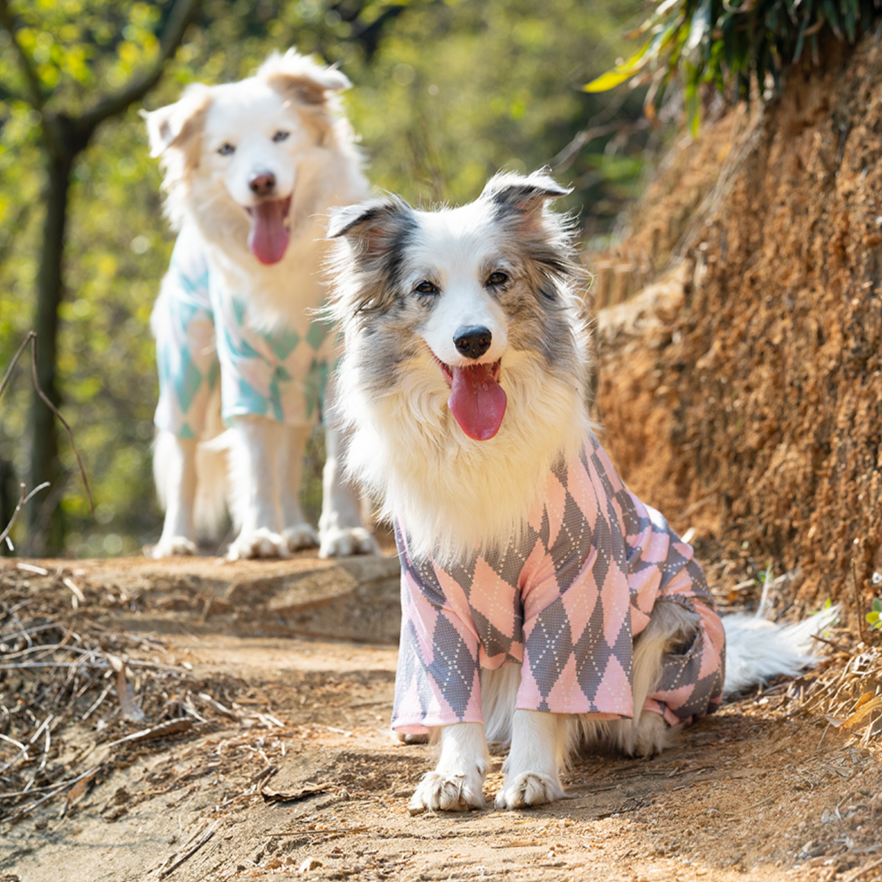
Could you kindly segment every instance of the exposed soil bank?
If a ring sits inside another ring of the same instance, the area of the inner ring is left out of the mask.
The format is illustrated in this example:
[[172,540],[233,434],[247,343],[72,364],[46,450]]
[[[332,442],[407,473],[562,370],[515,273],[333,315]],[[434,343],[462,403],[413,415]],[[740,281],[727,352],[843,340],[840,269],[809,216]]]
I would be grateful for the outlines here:
[[829,597],[854,599],[854,580],[865,601],[872,596],[871,574],[882,569],[882,372],[882,49],[867,38],[847,59],[831,59],[820,73],[792,75],[784,95],[750,117],[741,108],[704,127],[698,144],[682,144],[650,192],[633,238],[619,250],[631,254],[656,250],[670,219],[688,214],[679,277],[634,305],[600,310],[600,405],[608,446],[631,486],[683,530],[695,526],[699,539],[720,542],[728,552],[744,548],[759,570],[770,558],[777,570],[802,570],[798,600],[812,604]]

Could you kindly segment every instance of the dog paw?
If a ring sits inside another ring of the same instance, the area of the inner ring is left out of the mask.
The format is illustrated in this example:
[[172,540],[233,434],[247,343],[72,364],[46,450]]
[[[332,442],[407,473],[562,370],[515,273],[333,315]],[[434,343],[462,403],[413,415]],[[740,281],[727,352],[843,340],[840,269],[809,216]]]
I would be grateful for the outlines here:
[[283,558],[289,556],[286,540],[281,535],[266,528],[260,528],[252,531],[242,532],[230,546],[227,553],[227,560],[233,560],[263,558]]
[[429,738],[428,734],[418,734],[393,732],[392,735],[395,741],[402,744],[426,744],[429,742]]
[[665,721],[661,715],[648,711],[644,711],[637,720],[629,721],[631,725],[623,730],[621,738],[621,749],[627,755],[632,756],[651,757],[659,754],[669,747],[674,738],[674,731]]
[[162,539],[149,551],[149,555],[155,559],[173,556],[196,555],[198,552],[197,547],[193,541],[181,536],[174,536],[169,539]]
[[314,528],[310,524],[303,523],[295,526],[286,528],[282,534],[285,545],[288,551],[295,551],[309,548],[313,548],[319,545],[319,538]]
[[321,558],[342,557],[362,554],[373,555],[380,553],[378,545],[374,537],[367,529],[360,527],[353,528],[336,528],[322,533],[319,555]]
[[541,774],[528,772],[517,775],[511,783],[507,783],[498,793],[495,802],[497,808],[504,809],[515,809],[544,804],[559,800],[565,796],[564,792],[559,783],[549,776]]
[[409,809],[412,815],[426,810],[437,811],[465,811],[482,808],[484,804],[482,789],[483,780],[481,774],[467,775],[462,774],[450,775],[432,771],[426,774],[421,781],[409,803]]

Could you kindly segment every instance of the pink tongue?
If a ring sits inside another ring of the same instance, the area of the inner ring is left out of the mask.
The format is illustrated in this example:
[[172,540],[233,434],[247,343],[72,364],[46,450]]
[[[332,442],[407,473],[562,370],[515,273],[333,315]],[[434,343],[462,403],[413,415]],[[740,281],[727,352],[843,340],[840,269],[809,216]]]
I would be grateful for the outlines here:
[[492,438],[498,431],[505,412],[507,400],[505,392],[494,378],[492,363],[465,367],[452,367],[452,388],[448,401],[448,405],[452,414],[462,429],[470,438],[483,441]]
[[248,245],[262,264],[274,264],[283,258],[289,242],[289,234],[285,225],[287,200],[264,200],[253,207],[253,218],[252,225],[248,238]]

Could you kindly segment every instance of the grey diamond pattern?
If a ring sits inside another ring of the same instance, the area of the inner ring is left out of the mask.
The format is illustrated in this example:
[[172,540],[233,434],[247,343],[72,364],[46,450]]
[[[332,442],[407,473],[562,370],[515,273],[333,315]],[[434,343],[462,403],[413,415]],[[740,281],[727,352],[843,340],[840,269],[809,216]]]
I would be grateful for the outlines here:
[[[411,561],[402,524],[395,527],[402,568],[402,598],[404,621],[396,689],[395,726],[410,730],[466,720],[481,721],[477,674],[484,659],[528,664],[532,684],[518,701],[529,700],[536,710],[554,711],[561,700],[554,695],[566,678],[575,676],[580,712],[625,715],[623,710],[609,708],[611,691],[608,677],[626,677],[630,694],[633,646],[632,619],[645,623],[656,598],[668,595],[693,609],[697,603],[713,616],[713,602],[702,571],[687,546],[672,532],[662,517],[642,504],[621,482],[593,435],[588,436],[577,463],[557,465],[548,479],[557,487],[558,510],[552,511],[547,500],[525,531],[523,544],[495,554],[475,554],[447,568],[445,575],[460,586],[469,608],[462,609],[443,593],[440,565],[430,560]],[[687,654],[666,657],[655,700],[685,722],[714,710],[720,701],[724,651],[701,631]],[[537,589],[524,574],[527,562],[536,558],[537,549],[544,554],[543,574],[554,573]],[[702,678],[700,672],[706,652],[714,657],[713,673]],[[618,601],[609,592],[629,592]],[[577,477],[573,486],[567,486],[570,473]],[[580,617],[577,632],[571,614]],[[489,568],[494,580],[483,580]],[[533,594],[541,588],[540,601]]]

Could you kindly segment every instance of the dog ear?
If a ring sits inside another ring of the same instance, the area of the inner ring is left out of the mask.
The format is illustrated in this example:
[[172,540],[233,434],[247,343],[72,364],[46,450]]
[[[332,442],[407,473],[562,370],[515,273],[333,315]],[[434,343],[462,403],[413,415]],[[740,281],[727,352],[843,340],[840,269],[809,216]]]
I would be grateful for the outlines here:
[[506,208],[511,208],[525,215],[532,215],[541,210],[549,199],[558,199],[569,194],[572,190],[557,183],[544,168],[529,175],[520,175],[510,172],[497,174],[488,181],[480,197]]
[[337,69],[320,65],[291,49],[283,56],[276,54],[270,57],[260,68],[257,75],[265,80],[271,87],[284,96],[289,97],[309,106],[319,106],[327,103],[330,94],[346,90],[351,84],[348,78]]
[[413,211],[410,205],[399,197],[392,195],[354,205],[336,208],[332,210],[327,232],[328,238],[346,237],[359,242],[366,253],[382,249],[411,217]]
[[152,112],[140,112],[146,122],[152,157],[159,157],[172,147],[183,152],[188,163],[195,166],[198,162],[199,148],[199,140],[196,136],[202,133],[205,115],[211,103],[211,89],[203,84],[194,84],[188,87],[179,101]]

